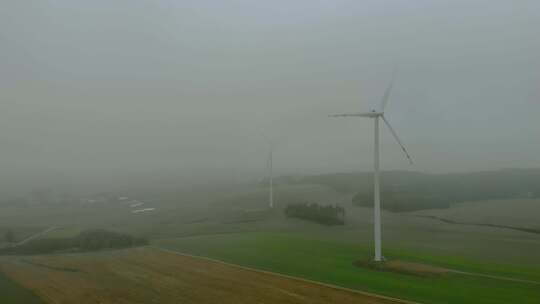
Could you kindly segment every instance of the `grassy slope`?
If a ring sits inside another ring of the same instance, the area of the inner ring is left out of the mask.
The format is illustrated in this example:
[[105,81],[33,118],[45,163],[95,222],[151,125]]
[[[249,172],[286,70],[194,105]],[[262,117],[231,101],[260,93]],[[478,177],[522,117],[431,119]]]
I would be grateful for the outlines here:
[[540,229],[540,199],[508,199],[504,200],[494,200],[470,202],[455,204],[450,209],[428,210],[417,211],[410,214],[423,215],[431,215],[462,222],[473,223],[502,225],[525,228]]
[[[192,254],[211,257],[238,264],[277,272],[391,296],[419,301],[425,303],[540,303],[540,285],[502,281],[493,279],[453,274],[437,278],[427,278],[395,273],[376,271],[356,268],[351,263],[356,260],[369,257],[371,253],[370,248],[357,246],[353,244],[320,239],[293,234],[245,233],[237,234],[185,238],[170,240],[162,240],[155,243],[159,246]],[[386,252],[389,258],[406,260],[423,261],[434,265],[449,266],[455,269],[516,277],[540,281],[540,268],[519,268],[508,265],[491,265],[455,258],[436,256],[427,256],[393,250]]]
[[32,304],[45,303],[30,291],[20,286],[12,281],[2,273],[0,271],[0,303],[5,304]]

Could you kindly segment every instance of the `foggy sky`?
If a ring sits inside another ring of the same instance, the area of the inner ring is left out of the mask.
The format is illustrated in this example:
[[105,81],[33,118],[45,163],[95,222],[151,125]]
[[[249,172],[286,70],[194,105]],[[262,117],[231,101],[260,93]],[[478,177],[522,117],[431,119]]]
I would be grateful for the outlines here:
[[277,174],[370,170],[372,166],[372,121],[365,119],[329,119],[327,114],[365,111],[377,106],[395,63],[400,69],[386,114],[417,163],[410,167],[386,129],[382,128],[382,168],[440,172],[540,166],[540,4],[537,0],[355,1],[304,1],[198,1],[72,0],[40,1],[0,0],[0,167],[3,186],[21,183],[37,184],[50,180],[80,181],[101,178],[107,182],[140,175],[229,176],[233,179],[263,176],[267,149],[262,133],[276,142],[274,162]]

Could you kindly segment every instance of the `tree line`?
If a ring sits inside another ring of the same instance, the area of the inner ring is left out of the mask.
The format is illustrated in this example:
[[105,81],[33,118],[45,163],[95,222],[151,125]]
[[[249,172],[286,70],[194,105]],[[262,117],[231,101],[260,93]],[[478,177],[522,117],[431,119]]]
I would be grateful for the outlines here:
[[144,238],[136,237],[126,234],[103,230],[89,230],[81,232],[78,236],[67,238],[43,238],[32,240],[18,246],[5,247],[0,249],[0,254],[7,255],[11,254],[15,255],[38,254],[43,254],[59,252],[74,252],[95,251],[105,249],[119,249],[147,245],[148,241]]
[[[381,183],[382,208],[393,211],[407,211],[437,208],[447,208],[452,204],[472,201],[521,198],[540,198],[540,169],[507,169],[503,170],[466,173],[434,174],[406,171],[389,171],[381,172],[382,184]],[[373,174],[369,172],[360,173],[345,173],[304,176],[295,176],[279,178],[275,182],[289,185],[300,184],[323,185],[342,193],[355,194],[353,204],[363,206],[373,206]]]
[[291,218],[298,218],[313,221],[321,224],[328,225],[344,225],[345,219],[345,210],[343,207],[336,205],[320,205],[316,203],[298,203],[294,204],[289,204],[284,210],[286,217]]

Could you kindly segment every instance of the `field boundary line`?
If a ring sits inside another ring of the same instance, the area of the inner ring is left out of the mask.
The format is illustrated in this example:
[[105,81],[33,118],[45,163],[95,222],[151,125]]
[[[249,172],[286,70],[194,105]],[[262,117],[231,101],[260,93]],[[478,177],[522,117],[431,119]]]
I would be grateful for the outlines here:
[[479,273],[463,271],[453,269],[449,269],[451,273],[454,273],[463,275],[481,277],[499,280],[514,282],[522,283],[535,284],[540,285],[540,282],[531,280],[508,277],[493,275]]
[[421,303],[387,296],[354,289],[331,284],[312,280],[293,276],[254,268],[231,263],[216,259],[202,256],[193,255],[181,252],[163,248],[155,246],[148,246],[149,247],[161,251],[181,256],[186,257],[208,261],[244,270],[268,275],[280,277],[293,280],[300,282],[312,284],[329,288],[348,292],[361,295],[380,299],[402,304],[421,304]]
[[487,227],[512,230],[523,232],[527,233],[540,234],[540,230],[531,228],[511,226],[507,225],[491,224],[487,223],[469,222],[465,222],[457,221],[452,219],[431,215],[413,215],[411,216],[422,218],[434,220],[449,224],[467,226],[472,226]]

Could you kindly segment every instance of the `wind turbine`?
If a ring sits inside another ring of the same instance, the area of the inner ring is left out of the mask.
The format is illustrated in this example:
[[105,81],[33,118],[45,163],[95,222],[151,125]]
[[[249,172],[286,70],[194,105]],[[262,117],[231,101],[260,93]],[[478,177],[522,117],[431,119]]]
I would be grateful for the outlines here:
[[273,156],[274,144],[263,132],[262,136],[265,140],[269,146],[269,150],[267,162],[268,178],[269,182],[268,189],[269,193],[268,194],[269,196],[268,201],[270,210],[271,209],[273,209],[274,205],[273,176]]
[[331,117],[365,117],[374,119],[374,229],[375,251],[374,261],[379,262],[383,260],[381,246],[381,219],[380,196],[380,171],[379,173],[380,165],[379,132],[379,120],[382,119],[389,129],[391,133],[398,143],[411,164],[413,163],[411,158],[398,136],[384,115],[385,108],[389,100],[395,77],[395,69],[390,84],[385,91],[381,103],[380,108],[378,111],[374,109],[370,112],[343,114],[328,115]]
[[273,147],[271,144],[269,151],[268,163],[269,185],[269,207],[271,210],[274,206],[273,193]]

